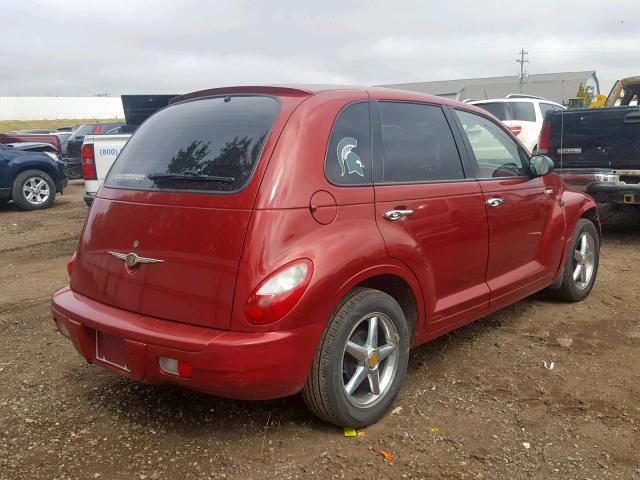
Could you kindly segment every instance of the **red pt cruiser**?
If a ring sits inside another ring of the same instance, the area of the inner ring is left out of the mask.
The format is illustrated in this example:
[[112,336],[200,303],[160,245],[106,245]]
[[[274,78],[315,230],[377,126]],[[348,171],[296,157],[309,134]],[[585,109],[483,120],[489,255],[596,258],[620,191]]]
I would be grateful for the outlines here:
[[393,403],[405,375],[409,349],[548,287],[561,299],[578,302],[589,294],[597,275],[600,235],[596,206],[590,197],[563,187],[548,157],[530,156],[506,127],[482,109],[431,96],[387,89],[338,87],[234,87],[202,91],[178,97],[139,127],[118,158],[92,206],[74,257],[69,264],[70,285],[53,295],[52,310],[57,327],[88,361],[123,376],[145,383],[172,383],[222,396],[244,399],[271,399],[301,392],[310,410],[327,422],[359,428],[379,420]]

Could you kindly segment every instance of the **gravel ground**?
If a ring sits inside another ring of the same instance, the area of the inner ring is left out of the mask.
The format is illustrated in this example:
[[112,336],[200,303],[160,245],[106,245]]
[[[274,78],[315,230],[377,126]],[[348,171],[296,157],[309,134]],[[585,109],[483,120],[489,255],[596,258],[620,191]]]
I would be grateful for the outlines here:
[[[591,297],[579,304],[561,304],[539,294],[412,351],[407,380],[391,414],[353,439],[310,416],[299,396],[268,402],[245,402],[226,400],[174,388],[139,385],[85,363],[68,341],[55,331],[49,312],[49,296],[68,281],[65,266],[74,248],[87,211],[82,201],[82,184],[73,184],[50,211],[20,212],[10,205],[0,210],[0,389],[0,479],[6,479],[315,478],[528,479],[640,479],[640,458],[637,447],[640,440],[640,337],[638,271],[640,264],[640,211],[634,208],[608,213],[599,277]],[[394,461],[386,460],[381,451],[389,452]],[[551,371],[542,364],[555,362]]]

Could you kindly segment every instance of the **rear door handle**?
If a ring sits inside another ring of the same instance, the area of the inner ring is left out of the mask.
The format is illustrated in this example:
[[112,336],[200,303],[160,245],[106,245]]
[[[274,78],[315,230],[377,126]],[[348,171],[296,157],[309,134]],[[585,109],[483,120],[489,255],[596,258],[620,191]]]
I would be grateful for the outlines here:
[[486,203],[488,206],[493,208],[501,206],[504,202],[505,201],[501,198],[495,197],[497,198],[492,198],[486,201]]
[[384,213],[384,219],[390,221],[394,221],[398,220],[403,217],[406,217],[411,215],[415,212],[414,211],[409,209],[405,209],[401,210],[391,210]]
[[640,123],[640,112],[634,112],[627,114],[624,118],[624,123]]

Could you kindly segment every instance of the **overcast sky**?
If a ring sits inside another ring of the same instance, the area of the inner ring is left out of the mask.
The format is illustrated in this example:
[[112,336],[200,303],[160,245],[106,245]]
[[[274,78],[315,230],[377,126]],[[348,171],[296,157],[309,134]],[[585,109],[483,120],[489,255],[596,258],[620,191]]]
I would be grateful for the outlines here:
[[332,1],[219,1],[213,2],[112,0],[106,1],[4,1],[0,10],[0,95],[91,95],[99,93],[180,93],[222,85],[278,83],[343,83],[368,85],[517,74],[519,65],[514,61],[521,46],[529,52],[528,73],[596,70],[605,95],[615,79],[640,74],[640,0],[578,1],[514,0],[502,3],[477,0],[454,1],[378,2]]

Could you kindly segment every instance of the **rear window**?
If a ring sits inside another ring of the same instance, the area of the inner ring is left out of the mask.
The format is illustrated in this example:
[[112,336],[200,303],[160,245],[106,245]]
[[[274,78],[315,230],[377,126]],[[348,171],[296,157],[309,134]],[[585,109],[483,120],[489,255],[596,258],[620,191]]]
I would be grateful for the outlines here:
[[474,105],[489,112],[500,120],[503,121],[524,121],[535,122],[536,120],[534,106],[532,102],[495,102],[491,103],[486,103],[476,104]]
[[275,98],[266,96],[228,96],[196,100],[175,105],[158,112],[141,125],[118,157],[106,181],[107,187],[146,190],[209,192],[234,192],[243,188],[249,180],[280,108],[279,103]]

